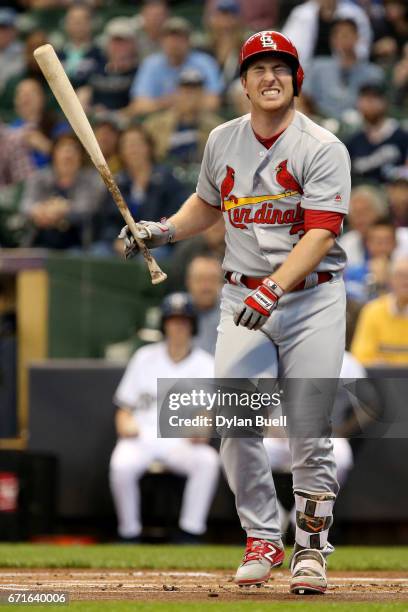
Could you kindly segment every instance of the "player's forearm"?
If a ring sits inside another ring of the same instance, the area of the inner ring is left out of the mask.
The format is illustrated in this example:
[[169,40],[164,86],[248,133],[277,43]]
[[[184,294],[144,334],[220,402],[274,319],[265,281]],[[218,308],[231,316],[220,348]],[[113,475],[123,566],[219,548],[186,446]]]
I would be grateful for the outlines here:
[[302,281],[309,274],[314,271],[320,262],[332,247],[335,239],[333,235],[329,230],[323,229],[311,229],[302,238],[290,253],[285,261],[270,277],[285,291],[288,291]]
[[194,192],[186,201],[177,213],[168,220],[176,227],[175,236],[175,242],[189,238],[194,236],[209,228],[218,221],[221,215],[220,211],[206,203]]

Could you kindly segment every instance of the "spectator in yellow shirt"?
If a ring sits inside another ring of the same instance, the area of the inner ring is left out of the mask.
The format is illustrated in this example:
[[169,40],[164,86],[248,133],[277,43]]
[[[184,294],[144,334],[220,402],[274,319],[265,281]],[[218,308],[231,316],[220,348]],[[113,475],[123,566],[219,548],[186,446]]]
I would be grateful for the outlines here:
[[408,257],[396,259],[392,265],[390,282],[391,292],[365,305],[360,314],[351,348],[353,355],[365,366],[379,365],[402,366],[408,366]]

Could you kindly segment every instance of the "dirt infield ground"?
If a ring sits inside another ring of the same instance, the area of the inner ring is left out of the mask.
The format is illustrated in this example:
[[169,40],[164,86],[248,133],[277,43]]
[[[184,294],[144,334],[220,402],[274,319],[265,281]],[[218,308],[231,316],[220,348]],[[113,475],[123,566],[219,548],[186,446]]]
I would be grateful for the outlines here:
[[[262,602],[300,600],[298,596],[293,596],[288,593],[289,576],[288,570],[276,571],[268,584],[261,588],[239,589],[232,583],[232,573],[225,571],[164,571],[102,570],[71,569],[67,570],[55,569],[2,569],[0,573],[0,591],[17,591],[24,590],[46,592],[61,591],[70,593],[70,601],[104,601],[123,600],[159,602],[217,601],[221,602],[242,601],[255,601]],[[356,572],[330,572],[330,582],[325,602],[407,602],[408,609],[408,579],[402,572]],[[315,599],[322,601],[321,596],[309,596],[308,601]]]

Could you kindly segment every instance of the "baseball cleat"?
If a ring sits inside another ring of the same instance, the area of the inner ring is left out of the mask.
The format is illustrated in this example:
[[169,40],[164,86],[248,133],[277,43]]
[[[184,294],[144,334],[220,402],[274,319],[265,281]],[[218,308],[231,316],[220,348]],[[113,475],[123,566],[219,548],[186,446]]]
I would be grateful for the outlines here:
[[237,571],[234,581],[239,587],[262,586],[270,577],[272,568],[281,566],[284,559],[284,552],[281,547],[274,543],[263,539],[248,537],[246,549],[242,562]]
[[291,563],[291,567],[292,577],[290,587],[291,593],[299,595],[318,594],[324,594],[327,588],[326,567],[326,561],[322,553],[316,549],[303,549],[294,554]]

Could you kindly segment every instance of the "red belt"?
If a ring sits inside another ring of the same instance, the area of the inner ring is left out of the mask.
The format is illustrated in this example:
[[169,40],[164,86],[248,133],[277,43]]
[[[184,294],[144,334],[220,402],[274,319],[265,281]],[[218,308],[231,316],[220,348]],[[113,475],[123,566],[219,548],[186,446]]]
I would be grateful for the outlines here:
[[[227,271],[224,276],[225,280],[229,283],[235,285],[243,285],[250,289],[257,289],[262,283],[265,277],[251,277]],[[333,274],[326,272],[316,272],[316,281],[311,285],[308,284],[306,279],[301,282],[293,288],[292,287],[291,292],[298,291],[313,287],[329,281],[333,278]]]

